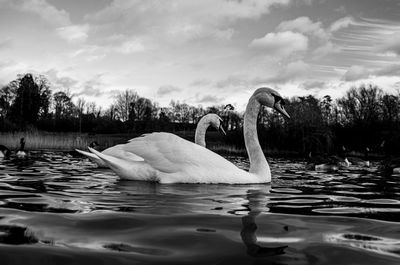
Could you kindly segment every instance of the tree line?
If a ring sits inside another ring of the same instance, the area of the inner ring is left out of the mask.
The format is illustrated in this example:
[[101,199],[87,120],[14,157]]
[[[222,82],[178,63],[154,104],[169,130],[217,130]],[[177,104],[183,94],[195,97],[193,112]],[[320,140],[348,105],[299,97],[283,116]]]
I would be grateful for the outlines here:
[[[168,107],[160,107],[158,103],[139,95],[133,90],[125,90],[116,95],[112,104],[105,109],[93,102],[88,102],[82,97],[76,98],[67,91],[52,91],[50,81],[43,75],[35,76],[29,73],[21,75],[0,89],[0,131],[40,130],[58,132],[111,133],[132,133],[136,134],[157,131],[193,131],[200,118],[207,113],[217,113],[223,120],[223,124],[229,135],[224,138],[225,144],[243,147],[244,143],[242,134],[243,114],[234,110],[232,106],[217,105],[205,108],[172,100]],[[286,98],[286,108],[292,119],[286,120],[275,111],[264,109],[260,112],[258,130],[261,143],[266,150],[281,150],[294,151],[305,155],[310,152],[319,153],[337,153],[345,146],[348,150],[363,151],[367,149],[388,154],[400,154],[400,94],[395,95],[386,93],[380,88],[371,84],[350,88],[343,97],[333,100],[329,95],[319,98],[312,96]]]

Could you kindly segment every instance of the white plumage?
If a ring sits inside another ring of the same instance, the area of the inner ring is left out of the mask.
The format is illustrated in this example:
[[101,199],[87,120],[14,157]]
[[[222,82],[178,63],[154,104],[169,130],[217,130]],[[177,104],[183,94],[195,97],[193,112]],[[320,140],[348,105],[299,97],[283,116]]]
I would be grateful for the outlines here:
[[[202,146],[206,147],[205,139],[205,135],[207,130],[209,126],[222,130],[223,133],[225,133],[221,125],[222,120],[218,115],[213,113],[209,113],[201,118],[196,127],[195,138],[195,143]],[[128,152],[123,149],[124,144],[120,144],[109,148],[102,151],[103,154],[114,157],[123,159],[123,160],[136,162],[143,161],[143,158],[139,157],[132,152]],[[108,167],[108,164],[96,155],[92,153],[83,151],[76,148],[76,151],[84,155],[92,161],[98,165],[98,167]]]
[[133,161],[120,156],[118,157],[101,153],[91,148],[88,149],[109,165],[112,170],[123,179],[132,180],[154,181],[162,183],[221,183],[238,184],[265,183],[271,181],[271,175],[269,166],[265,158],[259,143],[256,129],[258,113],[261,105],[267,106],[275,109],[287,117],[289,117],[283,107],[284,102],[279,94],[275,91],[269,88],[259,88],[250,99],[246,109],[244,120],[244,133],[246,148],[248,152],[250,160],[250,168],[249,172],[240,169],[230,162],[221,156],[201,146],[195,144],[170,133],[154,133],[135,138],[129,141],[129,143],[120,146],[120,154],[132,153],[141,158],[141,161]]

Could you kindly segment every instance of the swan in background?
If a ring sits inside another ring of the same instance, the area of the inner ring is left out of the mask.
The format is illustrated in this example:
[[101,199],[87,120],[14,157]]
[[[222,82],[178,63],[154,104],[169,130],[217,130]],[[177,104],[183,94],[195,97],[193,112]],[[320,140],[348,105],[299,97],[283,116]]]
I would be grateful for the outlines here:
[[205,135],[207,130],[209,126],[211,126],[220,131],[225,135],[226,135],[226,133],[221,124],[222,120],[218,115],[213,113],[209,113],[201,118],[197,125],[195,133],[195,143],[201,146],[206,147],[205,139]]
[[170,133],[153,133],[132,139],[126,144],[121,146],[121,152],[133,154],[141,158],[141,161],[133,161],[123,157],[118,157],[101,153],[91,148],[88,149],[106,162],[115,173],[123,179],[149,181],[164,183],[221,183],[236,184],[267,183],[271,181],[271,174],[269,166],[259,143],[257,132],[257,119],[261,106],[266,106],[275,109],[289,119],[289,116],[283,107],[284,102],[279,93],[270,88],[263,87],[256,90],[249,100],[246,109],[244,117],[244,139],[250,162],[250,168],[249,172],[242,170],[221,156],[201,146]]
[[11,152],[6,146],[2,145],[0,145],[0,159],[7,158],[9,158],[11,153]]
[[400,174],[400,157],[390,157],[392,158],[387,158],[387,159],[383,161],[379,167],[379,170],[386,176],[390,176],[394,174]]
[[25,140],[26,139],[22,138],[20,140],[20,148],[17,152],[16,154],[17,158],[22,158],[26,157],[27,153],[26,155],[25,148]]
[[[195,143],[201,146],[206,147],[205,139],[205,135],[207,130],[209,126],[211,126],[220,131],[224,134],[226,134],[223,128],[221,122],[222,120],[217,114],[211,113],[202,117],[198,123],[196,128],[195,135]],[[123,148],[124,144],[120,144],[109,148],[102,151],[102,153],[110,156],[117,157],[127,160],[137,161],[143,161],[142,158],[130,152],[126,152]],[[76,151],[84,155],[90,159],[90,160],[98,165],[98,167],[108,167],[108,164],[97,156],[95,154],[76,149]],[[95,146],[98,146],[97,142],[93,142],[88,146],[96,150]],[[96,143],[96,145],[92,145],[92,143]]]
[[346,149],[343,145],[340,150],[338,155],[333,155],[329,156],[327,155],[321,156],[323,155],[318,155],[314,156],[311,151],[308,155],[308,161],[305,169],[320,171],[324,172],[335,171],[339,170],[341,168],[345,168],[350,166],[351,164],[346,156]]
[[[364,159],[358,157],[348,156],[347,157],[347,158],[351,165],[354,165],[364,167],[370,167],[369,155],[369,151],[370,151],[368,147],[366,147],[365,150],[364,155]],[[345,148],[344,146],[343,148]]]
[[350,163],[347,158],[342,158],[338,156],[313,156],[311,152],[310,151],[306,168],[310,170],[323,171],[336,171],[340,169],[338,168],[346,167],[350,166]]

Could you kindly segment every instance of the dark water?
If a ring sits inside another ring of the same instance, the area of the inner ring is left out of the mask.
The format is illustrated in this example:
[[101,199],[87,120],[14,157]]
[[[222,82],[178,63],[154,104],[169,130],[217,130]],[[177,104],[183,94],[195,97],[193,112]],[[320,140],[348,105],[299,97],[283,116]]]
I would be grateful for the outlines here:
[[[30,158],[25,160],[0,160],[0,264],[217,264],[400,264],[400,175],[384,178],[379,175],[376,168],[350,168],[333,173],[321,173],[305,170],[304,163],[281,159],[270,160],[273,177],[272,185],[200,185],[186,184],[164,185],[151,183],[120,181],[111,170],[97,169],[91,162],[61,153],[31,153]],[[228,157],[241,167],[247,168],[248,164],[242,158]]]

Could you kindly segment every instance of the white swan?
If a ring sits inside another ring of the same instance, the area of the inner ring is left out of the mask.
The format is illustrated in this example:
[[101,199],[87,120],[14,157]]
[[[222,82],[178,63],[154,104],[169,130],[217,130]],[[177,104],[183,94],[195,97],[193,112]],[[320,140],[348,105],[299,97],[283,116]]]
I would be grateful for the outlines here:
[[[209,113],[201,118],[197,125],[195,133],[195,143],[199,145],[204,147],[206,146],[205,139],[205,135],[207,130],[209,126],[211,126],[220,131],[224,134],[226,134],[221,124],[222,119],[218,115],[213,113]],[[121,144],[109,148],[102,151],[103,154],[128,160],[135,161],[143,161],[142,158],[130,152],[126,152],[122,147],[126,144]],[[90,159],[90,160],[98,165],[98,167],[108,167],[108,164],[96,155],[92,153],[83,151],[76,148],[76,151],[84,155]]]
[[7,158],[9,158],[11,153],[9,149],[5,146],[4,145],[0,145],[0,159]]
[[183,139],[173,134],[167,133],[154,133],[135,138],[120,148],[125,152],[131,153],[141,157],[142,161],[134,161],[103,154],[91,148],[88,149],[98,156],[108,164],[113,171],[123,179],[135,180],[152,181],[163,183],[222,183],[237,184],[266,183],[271,181],[271,176],[270,169],[259,143],[257,133],[257,116],[262,105],[275,109],[288,118],[290,117],[286,112],[283,107],[284,102],[279,94],[275,90],[263,87],[256,90],[248,102],[244,118],[244,135],[246,148],[249,155],[250,163],[250,168],[249,172],[240,169],[232,163],[221,156],[203,147]]

